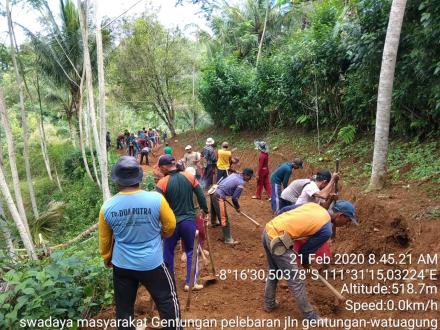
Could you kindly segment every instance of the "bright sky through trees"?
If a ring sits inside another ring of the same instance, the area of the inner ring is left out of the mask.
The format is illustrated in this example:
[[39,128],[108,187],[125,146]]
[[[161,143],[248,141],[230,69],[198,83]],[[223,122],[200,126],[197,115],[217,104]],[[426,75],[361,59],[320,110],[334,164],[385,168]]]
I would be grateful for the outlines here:
[[[131,17],[143,12],[147,8],[152,9],[158,16],[160,22],[167,27],[175,27],[177,26],[183,30],[185,29],[185,33],[189,38],[195,27],[190,27],[184,28],[189,24],[196,24],[203,29],[208,29],[206,22],[202,14],[199,14],[199,7],[188,3],[183,6],[175,6],[176,2],[175,0],[138,0],[129,0],[125,1],[115,0],[99,0],[101,5],[101,11],[103,16],[113,19],[117,17],[134,5],[134,7],[127,11],[123,16],[129,16]],[[41,27],[37,19],[39,12],[31,9],[28,5],[24,10],[21,4],[12,7],[12,13],[15,21],[34,32],[40,31]],[[5,17],[0,17],[0,43],[5,43],[7,36],[7,21]],[[48,0],[50,8],[58,15],[59,9],[59,0]],[[22,43],[26,37],[20,28],[16,28],[17,42]],[[3,5],[0,8],[4,10]]]

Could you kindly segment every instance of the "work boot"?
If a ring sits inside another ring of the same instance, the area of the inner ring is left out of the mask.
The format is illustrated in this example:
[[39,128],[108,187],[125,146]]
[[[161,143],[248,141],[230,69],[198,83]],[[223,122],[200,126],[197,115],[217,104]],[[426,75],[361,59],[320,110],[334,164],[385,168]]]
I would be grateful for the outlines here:
[[278,308],[279,308],[280,304],[278,302],[274,302],[276,303],[271,307],[264,306],[263,310],[267,313],[271,313],[274,310]]

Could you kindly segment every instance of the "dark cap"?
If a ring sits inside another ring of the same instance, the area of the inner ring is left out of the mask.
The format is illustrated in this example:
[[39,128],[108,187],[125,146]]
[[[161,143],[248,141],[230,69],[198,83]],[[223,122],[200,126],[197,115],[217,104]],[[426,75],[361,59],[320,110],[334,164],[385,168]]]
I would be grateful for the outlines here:
[[328,170],[320,170],[316,175],[316,181],[330,181],[332,176],[331,172]]
[[337,201],[336,201],[333,207],[334,211],[343,213],[345,215],[350,218],[350,219],[354,224],[359,225],[355,215],[355,209],[351,202],[350,202],[346,200],[339,200]]
[[299,158],[295,158],[292,163],[300,168],[303,168],[303,161]]
[[112,180],[119,185],[126,187],[131,186],[137,184],[141,182],[143,177],[143,172],[142,168],[134,157],[126,156],[121,156],[118,161],[112,168]]
[[253,174],[253,170],[250,168],[244,168],[243,172],[241,173],[244,175],[251,176],[252,178]]
[[158,162],[158,166],[175,165],[176,163],[175,158],[173,156],[169,155],[163,155],[159,158]]

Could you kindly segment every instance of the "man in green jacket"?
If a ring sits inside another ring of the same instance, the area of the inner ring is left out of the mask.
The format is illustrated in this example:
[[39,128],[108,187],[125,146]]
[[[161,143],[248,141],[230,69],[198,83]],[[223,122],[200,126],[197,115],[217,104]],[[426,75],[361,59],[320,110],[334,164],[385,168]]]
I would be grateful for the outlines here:
[[[175,215],[177,224],[173,235],[164,240],[164,256],[165,262],[171,273],[174,273],[174,250],[179,239],[183,239],[182,240],[187,258],[187,270],[184,290],[189,290],[192,257],[198,258],[197,251],[193,251],[194,240],[196,229],[196,214],[193,199],[193,194],[195,194],[203,213],[203,217],[206,218],[209,212],[206,200],[202,189],[195,177],[187,172],[179,172],[176,167],[176,162],[173,156],[168,155],[164,155],[159,158],[158,165],[160,170],[165,176],[157,182],[156,190],[164,195]],[[193,288],[195,290],[201,290],[204,286],[196,283],[198,272],[198,263],[196,258],[196,267]]]

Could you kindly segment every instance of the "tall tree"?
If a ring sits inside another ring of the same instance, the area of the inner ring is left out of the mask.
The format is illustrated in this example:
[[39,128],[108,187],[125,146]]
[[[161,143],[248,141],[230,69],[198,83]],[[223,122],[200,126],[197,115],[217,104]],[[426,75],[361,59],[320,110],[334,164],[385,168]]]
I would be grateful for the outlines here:
[[388,147],[390,120],[390,112],[392,100],[392,96],[395,68],[401,30],[407,0],[393,0],[390,13],[383,53],[378,92],[374,150],[372,171],[369,188],[372,189],[381,189],[384,185],[386,177],[386,166]]
[[26,250],[28,254],[29,258],[36,260],[37,257],[34,245],[31,236],[22,219],[13,200],[8,186],[6,180],[2,167],[0,165],[0,190],[6,203],[10,213],[15,223],[20,236]]
[[[16,255],[14,249],[14,245],[12,239],[12,235],[9,227],[4,213],[2,204],[2,200],[0,200],[0,232],[2,232],[6,245],[8,255],[14,263],[17,261]],[[0,161],[0,166],[2,165]]]
[[41,96],[39,80],[38,74],[37,73],[36,80],[36,87],[39,106],[39,119],[38,124],[40,136],[40,145],[44,161],[48,175],[49,179],[53,182],[53,179],[50,162],[47,146],[47,142],[44,124],[44,120],[42,103]]
[[16,208],[17,208],[25,229],[30,233],[25,210],[20,186],[20,182],[18,173],[15,149],[12,133],[12,131],[7,111],[4,97],[3,90],[0,89],[0,121],[3,125],[5,133],[7,143],[9,163],[10,165],[13,184],[14,193],[16,201]]
[[[98,131],[98,127],[96,118],[96,114],[94,101],[92,69],[88,44],[89,44],[88,37],[87,19],[88,7],[88,1],[84,0],[84,9],[81,5],[81,0],[77,0],[78,4],[80,23],[82,35],[84,60],[86,84],[87,96],[88,103],[92,129],[99,165],[101,173],[101,186],[103,193],[104,199],[108,199],[110,196],[110,191],[108,185],[107,170],[105,167],[107,162],[105,149],[102,149]],[[105,182],[103,182],[104,178],[104,173],[106,173]],[[104,144],[105,146],[105,139]]]
[[181,32],[177,30],[167,30],[159,23],[155,17],[144,14],[144,16],[124,24],[124,37],[115,52],[114,75],[115,84],[122,87],[119,97],[125,102],[129,103],[132,107],[140,111],[154,111],[167,126],[173,136],[176,135],[175,123],[176,113],[176,103],[183,98],[191,93],[188,83],[192,74],[192,63],[189,51],[189,41],[183,37]]
[[[11,169],[13,181],[14,191],[16,192],[17,204],[15,204],[9,189],[4,173],[3,168],[0,163],[0,190],[3,196],[3,198],[14,221],[22,241],[31,259],[37,259],[37,257],[30,233],[22,200],[16,164],[15,150],[13,144],[12,137],[12,133],[8,118],[2,89],[0,89],[0,118],[4,128],[8,147],[8,151],[9,161],[11,165]],[[21,206],[24,216],[21,215],[17,206],[20,207],[19,201],[21,202]]]
[[83,124],[82,120],[83,116],[83,94],[82,92],[83,88],[83,84],[85,73],[83,69],[82,80],[81,78],[80,89],[80,100],[78,114],[78,123],[80,136],[79,141],[79,143],[82,155],[83,161],[86,171],[87,174],[92,181],[94,181],[93,177],[90,171],[87,158],[85,149],[85,145],[83,129]]
[[100,161],[101,169],[101,178],[104,201],[111,197],[108,181],[108,166],[107,157],[106,134],[107,130],[106,121],[105,94],[104,64],[104,59],[102,37],[101,24],[102,18],[99,9],[99,0],[96,0],[95,5],[96,33],[97,66],[98,76],[98,103],[100,122],[100,141],[101,157]]
[[23,78],[20,72],[17,60],[16,52],[15,47],[15,36],[12,21],[12,17],[10,7],[10,1],[6,0],[6,9],[8,22],[8,26],[10,41],[12,59],[17,82],[19,89],[20,108],[21,116],[21,120],[23,135],[23,155],[25,166],[26,175],[29,192],[33,214],[36,219],[39,215],[32,180],[32,176],[30,167],[29,154],[29,137],[27,120],[27,116],[25,108],[24,99],[24,85]]

